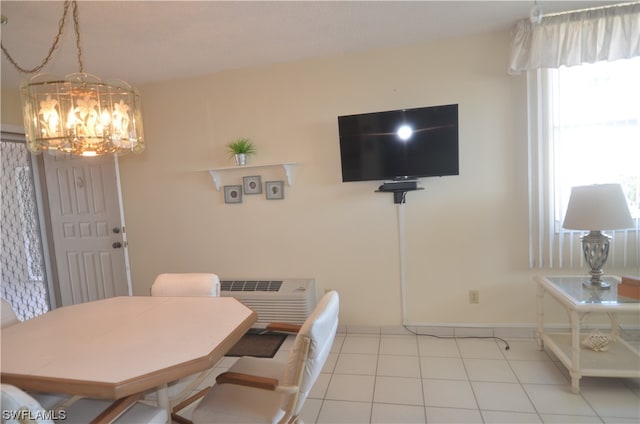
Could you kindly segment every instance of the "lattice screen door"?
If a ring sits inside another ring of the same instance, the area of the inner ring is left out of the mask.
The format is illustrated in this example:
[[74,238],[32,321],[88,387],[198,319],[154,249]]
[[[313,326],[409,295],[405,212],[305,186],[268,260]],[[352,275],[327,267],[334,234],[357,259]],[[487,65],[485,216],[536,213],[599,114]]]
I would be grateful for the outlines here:
[[0,296],[11,303],[19,319],[25,320],[49,311],[46,275],[44,268],[42,244],[41,240],[30,155],[27,151],[23,135],[2,132],[0,140],[0,193],[2,209],[0,231],[1,235],[0,270]]

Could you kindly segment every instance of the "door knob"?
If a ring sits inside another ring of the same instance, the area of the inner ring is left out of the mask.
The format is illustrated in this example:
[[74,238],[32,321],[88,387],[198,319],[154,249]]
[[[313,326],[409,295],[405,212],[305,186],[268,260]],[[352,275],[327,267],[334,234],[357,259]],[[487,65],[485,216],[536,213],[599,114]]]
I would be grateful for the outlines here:
[[115,227],[112,229],[113,233],[118,234],[120,233],[120,229],[119,227]]
[[112,245],[113,248],[118,249],[116,248],[120,248],[122,247],[122,243],[118,242],[114,242]]

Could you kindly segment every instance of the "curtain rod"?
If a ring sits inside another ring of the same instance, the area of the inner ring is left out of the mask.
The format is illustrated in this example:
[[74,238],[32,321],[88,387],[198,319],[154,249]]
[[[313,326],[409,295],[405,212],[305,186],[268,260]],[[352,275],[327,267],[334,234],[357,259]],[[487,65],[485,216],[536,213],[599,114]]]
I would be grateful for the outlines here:
[[623,7],[635,5],[640,5],[640,1],[633,1],[635,2],[618,3],[616,4],[599,6],[588,8],[560,12],[545,14],[542,16],[546,18],[549,17],[560,16],[562,15],[592,11],[615,8],[618,7]]

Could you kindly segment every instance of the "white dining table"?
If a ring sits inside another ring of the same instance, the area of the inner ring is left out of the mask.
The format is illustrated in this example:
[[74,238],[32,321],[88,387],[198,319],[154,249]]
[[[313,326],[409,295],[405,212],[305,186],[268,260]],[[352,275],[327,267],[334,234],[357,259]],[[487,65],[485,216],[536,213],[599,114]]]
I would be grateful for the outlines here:
[[107,399],[119,399],[151,390],[157,390],[159,406],[170,409],[167,391],[167,383],[212,368],[257,320],[256,313],[232,297],[165,297],[132,296],[112,298],[60,308],[19,324],[1,330],[1,381],[31,391],[48,392]]

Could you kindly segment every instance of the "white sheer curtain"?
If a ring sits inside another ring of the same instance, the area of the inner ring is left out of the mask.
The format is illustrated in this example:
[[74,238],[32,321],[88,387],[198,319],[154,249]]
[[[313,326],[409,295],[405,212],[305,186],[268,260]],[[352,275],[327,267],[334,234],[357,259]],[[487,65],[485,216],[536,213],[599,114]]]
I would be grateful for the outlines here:
[[606,60],[610,61],[640,56],[640,2],[605,8],[567,13],[544,17],[540,23],[536,24],[527,19],[517,22],[512,32],[509,73],[513,73],[542,68],[558,68],[563,65],[570,66]]

